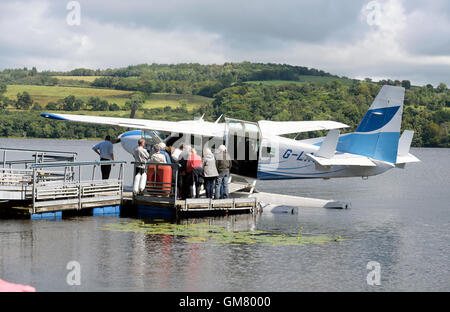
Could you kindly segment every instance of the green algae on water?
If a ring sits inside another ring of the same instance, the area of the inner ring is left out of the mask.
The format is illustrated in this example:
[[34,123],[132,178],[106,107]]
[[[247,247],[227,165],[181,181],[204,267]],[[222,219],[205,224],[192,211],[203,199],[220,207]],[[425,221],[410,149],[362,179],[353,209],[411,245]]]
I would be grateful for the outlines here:
[[105,230],[125,232],[134,232],[143,233],[149,235],[168,235],[180,237],[184,237],[187,242],[197,244],[207,243],[218,244],[258,244],[276,246],[285,246],[311,244],[321,244],[344,240],[340,237],[334,238],[327,235],[307,235],[302,233],[303,228],[295,235],[277,234],[264,231],[228,231],[223,227],[206,223],[186,224],[176,224],[164,222],[150,223],[145,223],[141,221],[134,221],[132,222],[125,222],[114,224],[107,224],[104,228]]

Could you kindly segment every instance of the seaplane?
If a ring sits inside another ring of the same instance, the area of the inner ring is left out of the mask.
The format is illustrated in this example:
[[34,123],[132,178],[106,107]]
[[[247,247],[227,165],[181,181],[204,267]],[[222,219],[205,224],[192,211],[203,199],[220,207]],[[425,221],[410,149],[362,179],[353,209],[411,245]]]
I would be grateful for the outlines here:
[[[176,147],[182,144],[190,144],[200,152],[207,146],[214,150],[220,145],[225,145],[233,161],[232,172],[233,179],[244,179],[254,188],[256,180],[306,179],[320,178],[325,179],[351,177],[365,178],[381,174],[393,168],[405,168],[406,164],[421,161],[409,152],[414,132],[406,129],[400,136],[405,89],[400,87],[384,85],[354,132],[342,134],[340,129],[348,128],[348,125],[334,121],[274,121],[262,120],[255,122],[226,118],[224,122],[220,122],[222,116],[214,122],[205,121],[202,117],[196,120],[170,121],[47,113],[41,113],[42,117],[55,120],[103,125],[135,129],[121,134],[118,138],[123,148],[130,153],[137,147],[137,140],[144,137],[149,146],[160,142]],[[327,136],[300,140],[286,136],[318,130],[328,131]],[[298,199],[285,197],[278,201],[286,205],[297,203]],[[270,201],[274,200],[270,194],[263,197]]]

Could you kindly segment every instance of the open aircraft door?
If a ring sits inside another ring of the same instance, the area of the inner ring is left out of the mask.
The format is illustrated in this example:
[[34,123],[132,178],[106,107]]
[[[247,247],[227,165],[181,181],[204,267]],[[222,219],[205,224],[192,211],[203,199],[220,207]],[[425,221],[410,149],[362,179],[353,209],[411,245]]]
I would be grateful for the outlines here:
[[233,161],[231,172],[232,173],[249,177],[257,178],[258,163],[261,133],[258,124],[254,122],[250,122],[236,119],[226,118],[226,133],[225,138],[227,150]]

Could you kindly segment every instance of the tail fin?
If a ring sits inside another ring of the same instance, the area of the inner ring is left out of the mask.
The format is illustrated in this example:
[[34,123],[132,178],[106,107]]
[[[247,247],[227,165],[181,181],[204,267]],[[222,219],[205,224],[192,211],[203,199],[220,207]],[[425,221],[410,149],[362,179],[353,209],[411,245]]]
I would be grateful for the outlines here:
[[382,88],[359,125],[355,132],[341,137],[337,147],[338,151],[361,155],[395,164],[396,163],[403,109],[403,104],[405,88],[385,85]]

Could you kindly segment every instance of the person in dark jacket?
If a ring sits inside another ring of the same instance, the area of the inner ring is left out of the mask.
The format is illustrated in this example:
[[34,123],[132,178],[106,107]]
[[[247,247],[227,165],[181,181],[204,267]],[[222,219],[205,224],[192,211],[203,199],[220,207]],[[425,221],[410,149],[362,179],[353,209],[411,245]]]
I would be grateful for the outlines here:
[[204,181],[205,190],[207,199],[208,198],[213,198],[214,192],[214,185],[218,176],[219,175],[216,167],[216,163],[215,158],[213,154],[209,148],[205,148],[202,162]]
[[194,148],[192,148],[189,156],[187,160],[187,164],[186,173],[188,177],[189,188],[190,192],[190,198],[194,198],[194,184],[195,186],[195,190],[196,192],[195,197],[198,198],[200,197],[200,193],[201,187],[203,183],[203,175],[202,160],[201,156],[199,156]]
[[184,145],[184,144],[180,146],[180,148],[181,152],[178,157],[179,165],[179,179],[180,183],[179,187],[180,189],[179,196],[181,199],[185,199],[189,197],[190,193],[190,188],[189,177],[187,171],[187,161],[190,154],[191,149],[191,145]]
[[217,152],[215,156],[216,160],[216,167],[219,174],[216,181],[215,198],[217,199],[230,198],[228,187],[228,183],[230,175],[230,171],[232,166],[232,161],[230,155],[228,154],[224,145],[220,145],[218,153]]

